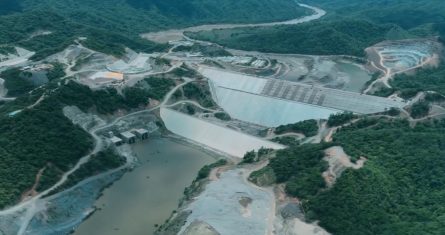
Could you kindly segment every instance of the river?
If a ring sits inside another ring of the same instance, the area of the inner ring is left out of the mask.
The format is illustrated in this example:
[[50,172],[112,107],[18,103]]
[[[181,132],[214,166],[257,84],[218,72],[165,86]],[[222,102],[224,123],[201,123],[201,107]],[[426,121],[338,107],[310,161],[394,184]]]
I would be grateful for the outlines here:
[[158,137],[132,146],[142,165],[125,175],[111,187],[105,190],[103,196],[94,204],[101,209],[80,225],[74,235],[116,235],[120,234],[143,235],[151,234],[155,229],[155,224],[162,224],[170,215],[172,211],[177,209],[179,200],[182,196],[185,187],[189,186],[196,176],[200,168],[207,164],[213,163],[217,159],[202,150],[170,139]]
[[292,25],[299,24],[319,19],[325,15],[326,11],[315,7],[304,4],[297,4],[301,7],[307,8],[315,12],[311,15],[302,17],[286,21],[266,23],[252,24],[221,24],[203,25],[186,28],[180,29],[176,29],[151,33],[143,34],[142,37],[160,43],[166,43],[173,40],[181,40],[184,36],[184,32],[190,32],[207,31],[221,29],[225,29],[247,27],[261,27],[281,25]]

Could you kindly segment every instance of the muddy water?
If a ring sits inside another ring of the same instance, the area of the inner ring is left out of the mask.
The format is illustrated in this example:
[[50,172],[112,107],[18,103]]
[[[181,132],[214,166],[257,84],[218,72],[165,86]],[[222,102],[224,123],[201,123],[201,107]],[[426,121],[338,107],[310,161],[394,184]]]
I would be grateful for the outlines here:
[[163,224],[173,210],[177,209],[178,203],[183,194],[184,188],[190,185],[200,168],[215,161],[215,158],[200,150],[168,139],[158,138],[134,145],[133,149],[138,156],[142,165],[126,175],[111,187],[104,191],[104,195],[95,203],[100,209],[81,225],[74,234],[79,235],[119,235],[123,234],[140,235],[151,235],[155,229],[155,224]]
[[349,79],[349,80],[345,85],[343,89],[343,90],[355,92],[361,92],[367,82],[371,79],[371,75],[365,70],[360,67],[360,66],[345,62],[339,62],[337,65],[338,69],[342,72],[347,74]]

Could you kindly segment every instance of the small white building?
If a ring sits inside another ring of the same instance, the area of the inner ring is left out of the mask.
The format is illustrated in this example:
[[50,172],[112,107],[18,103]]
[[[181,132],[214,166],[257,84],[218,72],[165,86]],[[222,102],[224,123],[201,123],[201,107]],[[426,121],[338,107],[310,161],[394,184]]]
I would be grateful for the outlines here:
[[134,133],[135,133],[137,137],[141,139],[142,140],[144,140],[148,138],[149,134],[148,130],[144,129],[138,129],[133,132]]
[[121,136],[126,143],[131,144],[135,143],[136,141],[136,136],[132,133],[128,131],[126,132],[124,132],[120,133]]
[[115,136],[114,136],[110,138],[110,140],[115,146],[119,146],[123,144],[123,140]]

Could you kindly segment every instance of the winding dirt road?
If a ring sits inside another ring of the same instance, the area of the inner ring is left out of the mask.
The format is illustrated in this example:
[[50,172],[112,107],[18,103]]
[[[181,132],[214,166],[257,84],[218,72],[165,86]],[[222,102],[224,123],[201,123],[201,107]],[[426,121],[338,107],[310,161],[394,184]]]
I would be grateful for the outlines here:
[[377,82],[381,82],[382,83],[388,88],[392,88],[389,82],[394,76],[415,70],[419,68],[421,68],[432,62],[435,58],[434,57],[424,58],[423,58],[421,62],[415,66],[398,71],[394,72],[392,71],[394,70],[389,67],[385,66],[384,60],[385,61],[384,57],[381,51],[378,51],[377,53],[379,57],[379,65],[383,67],[385,69],[383,69],[378,66],[373,62],[371,62],[371,65],[375,68],[383,72],[383,76],[379,78],[374,81],[364,90],[364,94],[366,94],[370,92],[374,87]]
[[84,164],[90,160],[92,156],[98,153],[102,150],[104,146],[104,142],[98,134],[101,131],[111,127],[121,120],[126,118],[132,116],[144,113],[149,113],[155,110],[165,106],[168,102],[173,94],[179,89],[193,81],[189,81],[178,85],[171,90],[165,97],[161,103],[157,106],[150,109],[140,111],[129,114],[125,116],[120,117],[116,119],[112,122],[108,124],[96,127],[89,131],[90,135],[94,138],[94,148],[85,156],[80,159],[74,167],[63,175],[57,183],[48,189],[38,194],[26,201],[24,201],[14,206],[4,210],[0,212],[0,216],[4,216],[13,214],[23,210],[27,210],[23,217],[19,218],[20,222],[20,229],[17,234],[21,235],[25,233],[28,226],[33,217],[40,211],[44,209],[41,205],[42,205],[41,199],[48,195],[66,182],[68,178]]

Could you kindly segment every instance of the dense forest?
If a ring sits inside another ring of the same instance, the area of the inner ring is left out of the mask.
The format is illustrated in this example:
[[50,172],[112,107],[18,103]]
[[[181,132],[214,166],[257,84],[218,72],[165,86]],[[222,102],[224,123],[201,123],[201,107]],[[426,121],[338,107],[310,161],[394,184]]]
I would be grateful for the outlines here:
[[386,39],[386,35],[397,26],[387,25],[383,26],[360,20],[343,20],[345,21],[318,22],[289,26],[261,27],[218,30],[197,32],[198,33],[187,33],[188,36],[202,40],[217,42],[219,45],[245,50],[258,50],[264,52],[310,54],[322,55],[331,54],[351,55],[363,56],[365,48],[382,41]]
[[4,71],[0,74],[1,78],[5,81],[4,85],[8,90],[8,96],[15,97],[22,95],[34,89],[36,87],[30,81],[26,80],[23,73],[20,69],[16,68],[12,68]]
[[[347,153],[356,158],[362,156],[369,158],[365,168],[357,171],[349,170],[344,173],[333,189],[321,193],[309,203],[309,209],[314,216],[321,220],[321,225],[337,234],[444,234],[444,230],[442,217],[445,212],[442,201],[442,196],[445,192],[443,188],[445,181],[445,161],[443,157],[445,153],[445,121],[420,123],[412,129],[406,121],[381,121],[375,125],[363,128],[358,128],[358,124],[344,129],[335,136],[335,143],[341,144]],[[349,203],[343,203],[346,199]]]
[[20,5],[21,1],[19,0],[4,0],[0,1],[0,15],[4,15],[9,14],[14,12],[18,12],[22,10],[21,3]]
[[279,126],[275,129],[275,134],[279,135],[292,132],[304,134],[307,137],[313,136],[317,134],[319,127],[318,128],[318,123],[317,121],[312,119],[313,120],[307,120],[292,124],[283,125]]
[[386,39],[391,40],[418,37],[438,36],[444,33],[445,11],[445,2],[440,0],[367,0],[361,1],[339,0],[306,0],[305,3],[318,6],[326,10],[328,14],[315,23],[308,23],[297,25],[278,26],[217,30],[211,32],[189,33],[189,36],[199,39],[209,40],[231,48],[255,51],[285,53],[318,54],[342,54],[363,56],[365,48]]
[[[62,108],[67,105],[76,105],[85,112],[92,111],[102,114],[110,114],[119,109],[131,109],[148,104],[149,98],[162,99],[165,95],[175,84],[173,80],[155,77],[149,77],[139,83],[136,87],[123,89],[123,95],[117,93],[116,89],[108,89],[93,91],[87,87],[71,81],[55,90],[43,102],[31,109],[24,108],[36,101],[43,93],[43,91],[56,87],[64,73],[60,69],[59,65],[55,65],[54,69],[48,72],[49,83],[41,89],[34,90],[31,94],[27,92],[31,89],[28,83],[13,83],[15,90],[19,96],[15,101],[0,105],[0,179],[0,208],[10,205],[18,201],[22,193],[31,188],[39,170],[44,169],[38,190],[43,190],[52,185],[83,156],[93,147],[92,137],[73,123],[62,114]],[[86,175],[93,174],[98,171],[109,169],[122,164],[122,161],[110,152],[104,152],[95,157],[92,162],[84,167],[71,179],[69,184],[73,184]],[[4,75],[8,75],[9,81],[22,80],[17,77],[20,71],[14,69],[5,71]],[[23,110],[12,117],[8,113],[19,109]],[[96,167],[100,162],[107,158],[107,164],[102,164],[102,167]]]
[[0,115],[0,179],[0,208],[10,205],[18,200],[21,194],[33,186],[38,170],[47,167],[43,174],[44,178],[48,175],[47,180],[41,182],[40,187],[47,188],[56,182],[62,173],[70,169],[77,161],[81,157],[87,153],[92,147],[92,138],[85,132],[78,127],[74,126],[63,114],[59,102],[55,99],[48,99],[40,105],[31,110],[26,110],[12,118],[4,114]]
[[392,87],[396,90],[400,92],[404,98],[410,98],[414,96],[421,91],[434,91],[439,93],[445,96],[445,65],[443,62],[439,67],[435,68],[431,68],[423,69],[418,71],[413,75],[409,75],[401,74],[396,76],[391,82]]
[[[343,127],[334,137],[333,143],[325,144],[308,144],[278,151],[276,158],[271,160],[266,169],[272,169],[278,182],[286,182],[286,191],[290,194],[298,197],[302,200],[306,216],[310,220],[319,220],[321,226],[334,234],[364,234],[444,234],[443,219],[445,209],[443,201],[445,178],[445,121],[431,121],[419,123],[414,127],[410,127],[409,121],[365,118],[347,127]],[[363,157],[367,158],[364,168],[357,170],[349,169],[345,171],[332,188],[326,190],[321,174],[326,168],[326,162],[321,160],[324,155],[322,151],[330,146],[342,146],[347,154],[354,160]],[[270,170],[261,170],[256,176]]]
[[[88,40],[81,42],[86,46],[94,50],[117,56],[123,55],[126,46],[137,51],[151,52],[155,50],[163,50],[165,46],[156,44],[140,38],[136,35],[125,35],[118,32],[107,31],[102,29],[85,26],[68,20],[57,13],[45,10],[34,10],[34,11],[0,17],[0,44],[20,46],[37,53],[31,58],[35,60],[40,60],[48,56],[63,50],[69,45],[74,43],[74,40],[81,36],[86,37]],[[45,31],[50,34],[38,34]]]
[[398,25],[405,29],[412,29],[421,26],[426,26],[432,23],[439,23],[445,21],[445,2],[440,0],[363,0],[359,1],[341,0],[304,0],[309,4],[317,5],[328,11],[327,18],[357,18],[368,19],[377,23],[390,23]]
[[175,84],[173,80],[155,77],[149,77],[142,81],[136,87],[126,88],[123,91],[123,95],[119,94],[115,89],[111,88],[94,91],[83,85],[74,82],[70,82],[58,90],[57,93],[53,95],[57,100],[66,105],[74,105],[86,112],[91,111],[95,111],[101,114],[111,114],[120,109],[127,110],[137,108],[148,104],[150,98],[154,99],[161,100]]
[[[65,1],[51,0],[23,0],[19,1],[0,1],[0,45],[18,45],[37,53],[32,59],[39,60],[64,49],[78,37],[87,37],[87,41],[83,42],[84,45],[94,50],[117,56],[121,56],[124,52],[124,47],[128,47],[134,50],[149,52],[163,50],[164,45],[158,45],[140,38],[140,33],[170,28],[187,26],[204,23],[229,22],[254,22],[280,20],[292,18],[309,13],[303,8],[297,7],[292,0],[259,0],[236,1],[232,0],[218,1],[207,1],[197,0],[181,1],[171,0],[167,1],[147,0],[111,0],[107,1],[87,0],[69,0]],[[50,34],[39,34],[39,32],[50,32]]]
[[293,0],[246,0],[242,1],[230,0],[219,1],[215,0],[112,0],[105,1],[89,0],[67,0],[63,1],[53,0],[24,0],[24,9],[49,9],[58,14],[62,15],[75,22],[97,28],[130,34],[139,33],[176,27],[182,27],[205,23],[236,22],[257,22],[281,20],[293,18],[307,13],[306,9],[297,6]]
[[106,149],[92,156],[88,162],[81,166],[78,170],[68,177],[67,181],[61,186],[56,189],[53,193],[59,192],[65,189],[67,189],[75,185],[81,181],[89,177],[114,169],[124,165],[126,161],[124,157],[118,154],[111,149]]

